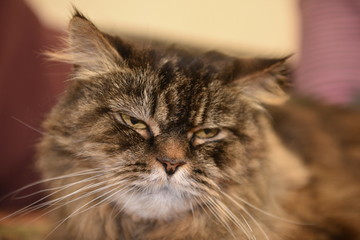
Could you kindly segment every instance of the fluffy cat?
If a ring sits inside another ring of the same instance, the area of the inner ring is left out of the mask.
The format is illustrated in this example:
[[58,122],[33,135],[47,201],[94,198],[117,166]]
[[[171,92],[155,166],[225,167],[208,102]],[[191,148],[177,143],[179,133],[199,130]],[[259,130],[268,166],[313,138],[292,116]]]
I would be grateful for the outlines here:
[[50,53],[53,58],[74,64],[72,79],[67,90],[44,123],[45,133],[38,147],[39,153],[38,167],[43,175],[52,199],[45,203],[52,206],[55,220],[53,230],[49,235],[50,239],[88,240],[151,239],[250,239],[319,240],[360,239],[360,193],[358,172],[360,157],[360,112],[343,109],[326,108],[311,102],[287,99],[286,91],[289,87],[288,71],[284,63],[286,59],[238,59],[215,52],[195,53],[168,47],[136,45],[101,32],[87,19],[77,11],[70,22],[68,48],[60,52]]

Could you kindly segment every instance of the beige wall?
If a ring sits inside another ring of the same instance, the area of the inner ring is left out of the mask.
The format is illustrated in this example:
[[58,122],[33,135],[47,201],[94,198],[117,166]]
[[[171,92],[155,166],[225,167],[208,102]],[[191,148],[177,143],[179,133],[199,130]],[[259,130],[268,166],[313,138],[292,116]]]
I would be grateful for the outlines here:
[[64,29],[71,15],[72,4],[74,5],[102,29],[109,29],[132,34],[141,35],[155,39],[159,38],[174,42],[186,43],[211,49],[217,49],[229,52],[242,52],[265,56],[285,55],[296,51],[298,44],[297,0],[180,0],[61,0],[26,0],[46,24]]

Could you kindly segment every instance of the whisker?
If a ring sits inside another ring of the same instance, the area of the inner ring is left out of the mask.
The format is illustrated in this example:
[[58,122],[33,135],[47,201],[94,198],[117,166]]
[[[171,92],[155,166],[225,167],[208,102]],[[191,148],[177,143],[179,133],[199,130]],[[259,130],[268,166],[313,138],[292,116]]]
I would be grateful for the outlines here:
[[[94,190],[86,194],[76,198],[57,206],[42,214],[38,217],[33,220],[34,221],[39,218],[49,214],[54,211],[68,204],[85,198],[89,196],[113,186],[117,184],[113,184],[111,185],[110,185],[103,187],[99,189]],[[51,205],[46,208],[47,209],[51,207],[53,206]],[[106,182],[101,182],[104,183]],[[94,187],[93,185],[92,187]]]
[[[112,194],[105,199],[107,199],[118,193],[122,189],[118,190],[118,188],[115,188],[99,196],[83,205],[77,209],[72,213],[64,219],[50,232],[49,232],[45,238],[46,239],[54,232],[64,223],[69,219],[77,214],[80,210],[93,202],[99,200],[97,199],[101,198],[106,195],[114,191],[116,192]],[[120,185],[119,188],[121,187]]]
[[[71,203],[85,198],[102,191],[106,189],[110,188],[116,185],[118,185],[118,183],[115,184],[113,184],[105,186],[89,192],[76,198],[72,199],[71,200],[61,204],[62,205],[59,205],[53,209],[49,210],[51,211],[46,213],[47,214],[53,211]],[[92,184],[91,188],[96,187],[100,185],[106,183],[104,182],[99,183],[101,184],[96,184],[96,186],[93,186]],[[61,200],[57,202],[57,203],[61,201],[62,199]]]
[[[128,204],[129,200],[132,199],[134,192],[133,192],[126,202],[124,204],[117,212],[115,216],[117,216],[125,209],[127,204]],[[130,191],[136,189],[133,187],[131,187],[125,192],[121,194],[124,194]]]
[[223,172],[222,174],[228,179],[240,185],[243,185],[243,182],[242,182],[237,179],[235,179],[228,174],[229,173]]
[[[48,192],[56,190],[65,190],[65,189],[75,185],[81,183],[87,182],[95,179],[101,176],[107,175],[105,174],[107,173],[104,173],[100,174],[93,176],[89,178],[84,179],[77,182],[67,184],[63,186],[56,187],[40,190],[36,192],[26,195],[18,197],[15,198],[17,199],[22,199],[28,197],[44,192]],[[60,191],[55,191],[58,192]],[[99,172],[101,172],[100,170]]]
[[[51,201],[50,202],[58,203],[65,199],[66,199],[76,194],[89,189],[100,186],[107,183],[107,179],[106,179],[103,181],[99,182],[89,185],[83,187],[79,189],[64,196],[58,198]],[[115,182],[117,183],[110,184],[95,190],[87,193],[81,196],[81,198],[84,197],[91,195],[94,191],[95,193],[116,185],[120,184],[122,182]],[[76,200],[80,199],[80,197],[79,197],[65,203],[66,204],[70,203]]]
[[[75,192],[70,192],[72,193],[60,197],[35,206],[34,205],[34,209],[31,209],[31,211],[42,208],[42,207],[47,206],[48,206],[47,208],[52,206],[52,204],[55,205],[56,203],[60,202],[65,199],[80,192],[91,188],[96,187],[102,184],[104,182],[99,182],[101,183],[97,183],[85,186],[76,190]],[[65,188],[63,188],[46,196],[46,198],[50,197],[50,196],[55,194],[63,190],[65,190]],[[96,179],[97,178],[94,178],[90,179],[85,179],[89,181]],[[71,184],[72,185],[78,184],[78,182]],[[25,214],[28,213],[27,211]],[[53,204],[54,202],[55,204]]]
[[[132,187],[127,187],[127,190],[124,186],[124,188],[120,189],[114,194],[113,194],[107,198],[102,201],[103,202],[107,200],[111,197],[117,194],[119,194],[120,190],[122,195],[123,194],[130,192],[131,191],[135,189]],[[130,199],[129,197],[129,200],[126,202],[125,203],[123,207],[120,210],[119,209],[117,213],[115,213],[114,217],[118,216],[126,207],[125,207]],[[126,191],[122,191],[125,189],[126,189]],[[95,206],[91,207],[92,208]]]
[[249,232],[249,230],[245,228],[244,224],[241,223],[237,216],[224,204],[219,200],[217,198],[215,202],[213,199],[208,199],[214,202],[212,203],[223,211],[225,216],[226,216],[237,226],[242,230],[248,239],[254,239],[254,236],[252,232],[253,231]]
[[49,135],[49,134],[38,129],[37,129],[34,127],[15,117],[13,115],[12,118],[22,124],[30,129],[35,131],[36,132],[41,134],[42,135]]
[[229,195],[225,193],[223,194],[229,199],[237,206],[243,210],[247,216],[249,216],[256,225],[258,228],[262,233],[267,240],[269,240],[269,238],[267,234],[264,230],[263,228],[257,220],[253,217],[249,211],[247,211],[245,207],[241,205],[236,201]]
[[242,209],[245,213],[245,214],[251,218],[251,219],[262,233],[264,236],[266,240],[269,240],[270,239],[265,231],[258,221],[251,215],[249,211],[246,210],[246,208],[242,208]]
[[[231,235],[234,239],[237,239],[234,234],[232,229],[228,224],[226,220],[219,217],[215,206],[213,206],[211,202],[205,202],[204,200],[200,199],[202,201],[212,214],[220,223]],[[203,208],[205,212],[206,212],[204,208]]]
[[252,228],[244,216],[240,213],[240,215],[243,220],[253,236],[253,240],[254,238],[256,240],[256,236],[255,236]]
[[225,193],[223,193],[224,195],[225,196],[230,200],[243,211],[244,211],[246,215],[247,213],[247,216],[249,216],[258,228],[262,233],[266,239],[267,240],[269,240],[269,238],[267,234],[263,228],[257,220],[251,215],[249,211],[247,211],[245,207],[241,205],[236,201],[229,195]]
[[[59,199],[61,200],[76,193],[73,192],[73,193],[66,196],[63,196],[57,199],[52,200],[45,203],[39,204],[38,205],[36,204],[65,189],[67,188],[77,184],[81,183],[89,179],[85,179],[80,181],[73,183],[67,185],[72,185],[70,186],[66,186],[63,188],[49,194],[39,199],[25,207],[18,210],[11,214],[4,217],[0,219],[0,221],[2,221],[11,217],[16,216],[20,216],[23,214],[27,214],[39,209],[47,205],[49,205],[55,202]],[[86,187],[83,187],[76,191],[77,193],[80,189],[82,190],[86,190]],[[92,176],[90,180],[93,180],[97,178],[96,176]]]
[[234,197],[240,201],[247,205],[255,210],[256,210],[262,213],[263,214],[273,218],[288,223],[293,224],[307,226],[312,225],[314,224],[300,222],[287,219],[276,215],[261,209],[250,203],[246,201],[238,196],[234,195],[231,196],[223,192],[223,193],[226,196],[235,203],[236,202],[232,197]]
[[0,199],[0,201],[11,196],[16,194],[24,190],[37,185],[48,182],[56,180],[78,176],[86,175],[96,173],[102,172],[100,168],[93,168],[95,169],[86,170],[69,174],[64,175],[50,178],[45,179],[34,182],[16,190],[10,193],[9,193]]

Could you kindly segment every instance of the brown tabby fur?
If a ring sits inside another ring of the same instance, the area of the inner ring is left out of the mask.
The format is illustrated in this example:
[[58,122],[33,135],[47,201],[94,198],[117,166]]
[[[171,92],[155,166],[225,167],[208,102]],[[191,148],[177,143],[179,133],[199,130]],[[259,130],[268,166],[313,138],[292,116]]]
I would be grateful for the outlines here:
[[[76,13],[69,25],[69,47],[62,52],[50,53],[53,58],[74,64],[72,80],[67,91],[44,123],[45,134],[39,146],[38,166],[47,182],[52,199],[49,203],[54,209],[54,231],[49,235],[49,239],[106,240],[131,239],[147,240],[160,239],[247,239],[321,240],[360,239],[360,193],[358,172],[360,161],[360,113],[354,110],[336,109],[298,100],[291,100],[281,105],[287,98],[284,90],[288,89],[288,74],[283,60],[239,59],[212,52],[195,54],[169,47],[135,45],[101,32],[80,13]],[[147,130],[140,130],[128,125],[119,118],[120,114],[126,114],[147,123]],[[173,175],[167,175],[160,159],[183,163]],[[195,136],[203,128],[221,129],[217,136],[206,139]]]

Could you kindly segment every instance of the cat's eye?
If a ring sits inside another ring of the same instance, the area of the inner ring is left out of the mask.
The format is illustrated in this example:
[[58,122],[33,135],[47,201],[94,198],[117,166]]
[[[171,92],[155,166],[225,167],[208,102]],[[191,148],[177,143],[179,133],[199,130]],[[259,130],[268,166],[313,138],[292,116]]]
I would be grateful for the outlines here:
[[206,129],[202,129],[194,133],[194,136],[201,139],[209,139],[214,137],[218,135],[220,131],[220,129],[216,128],[204,128]]
[[141,130],[143,129],[147,129],[147,125],[142,121],[128,115],[124,114],[120,114],[120,116],[123,122],[127,125],[135,129]]

